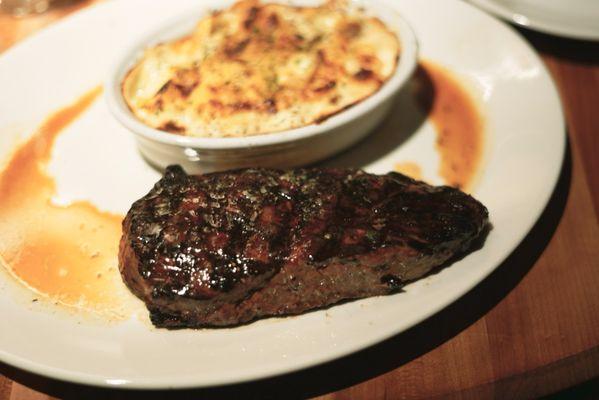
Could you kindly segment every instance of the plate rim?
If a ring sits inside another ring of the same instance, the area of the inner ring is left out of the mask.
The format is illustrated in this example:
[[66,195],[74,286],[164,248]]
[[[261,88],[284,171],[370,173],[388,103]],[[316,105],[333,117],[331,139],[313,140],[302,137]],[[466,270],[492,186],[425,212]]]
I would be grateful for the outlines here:
[[466,0],[470,3],[494,15],[520,27],[543,33],[571,39],[597,41],[599,41],[599,29],[590,33],[587,29],[567,28],[548,22],[537,16],[524,15],[511,10],[509,6],[501,4],[494,0]]

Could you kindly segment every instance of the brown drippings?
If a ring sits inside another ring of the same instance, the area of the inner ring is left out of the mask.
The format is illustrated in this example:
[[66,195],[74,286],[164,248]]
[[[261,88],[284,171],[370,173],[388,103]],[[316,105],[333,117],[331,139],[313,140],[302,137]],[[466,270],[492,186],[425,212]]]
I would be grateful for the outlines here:
[[420,64],[416,74],[418,84],[417,91],[417,96],[420,105],[428,114],[437,131],[437,149],[440,153],[441,161],[439,173],[444,180],[446,184],[466,190],[471,189],[482,157],[484,123],[479,111],[472,97],[456,77],[448,70],[440,66],[427,61]]
[[81,201],[65,206],[58,206],[50,203],[56,187],[54,179],[46,174],[45,168],[50,159],[55,140],[60,133],[89,107],[101,92],[101,86],[86,94],[77,101],[48,117],[31,138],[17,149],[0,176],[0,255],[5,266],[17,279],[36,292],[60,304],[93,311],[111,317],[124,317],[122,296],[123,290],[117,267],[118,243],[121,232],[121,216],[100,211],[91,204]]
[[422,180],[422,171],[421,167],[417,164],[413,162],[397,162],[394,169],[398,172],[417,180]]

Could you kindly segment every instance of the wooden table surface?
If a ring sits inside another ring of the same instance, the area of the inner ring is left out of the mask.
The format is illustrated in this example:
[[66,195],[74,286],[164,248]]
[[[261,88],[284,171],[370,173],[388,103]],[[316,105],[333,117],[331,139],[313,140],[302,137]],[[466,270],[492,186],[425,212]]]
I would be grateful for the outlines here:
[[[453,305],[421,324],[377,346],[329,364],[286,376],[248,384],[209,390],[177,392],[183,398],[213,398],[247,397],[266,398],[315,397],[322,400],[348,399],[492,398],[507,399],[538,397],[554,393],[599,377],[599,226],[597,217],[599,198],[599,43],[574,41],[523,31],[524,36],[541,54],[559,88],[568,124],[568,148],[559,183],[545,212],[525,240],[491,276]],[[46,379],[0,364],[0,400],[46,400],[52,398],[164,398],[166,393],[120,392],[94,389]],[[56,7],[46,14],[19,19],[0,14],[0,52],[36,30],[95,1],[89,0],[79,2],[59,1]],[[568,396],[584,393],[592,398],[599,397],[596,384],[587,384],[585,391],[576,390],[567,392]]]

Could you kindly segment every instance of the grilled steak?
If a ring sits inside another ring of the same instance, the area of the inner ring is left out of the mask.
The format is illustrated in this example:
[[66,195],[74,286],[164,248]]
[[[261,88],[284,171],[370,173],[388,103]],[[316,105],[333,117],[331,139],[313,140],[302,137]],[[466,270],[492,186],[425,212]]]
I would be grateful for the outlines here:
[[374,175],[353,169],[299,169],[287,171],[264,169],[247,169],[193,176],[176,166],[168,168],[164,176],[147,195],[133,204],[124,221],[119,256],[121,274],[131,290],[147,304],[153,324],[160,327],[219,327],[240,324],[262,317],[295,314],[336,303],[342,300],[392,293],[400,289],[405,283],[419,278],[454,255],[466,250],[487,224],[487,210],[481,203],[456,189],[430,186],[397,173]]

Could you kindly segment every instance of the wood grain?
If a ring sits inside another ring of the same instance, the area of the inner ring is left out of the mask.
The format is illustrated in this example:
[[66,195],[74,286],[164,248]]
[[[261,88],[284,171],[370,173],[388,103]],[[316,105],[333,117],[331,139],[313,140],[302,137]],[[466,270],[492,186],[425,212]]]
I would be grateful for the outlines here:
[[[599,104],[599,71],[598,64],[586,65],[557,59],[548,55],[545,60],[557,82],[563,99],[567,100],[563,104],[567,118],[570,123],[569,128],[572,140],[576,141],[587,178],[587,182],[592,194],[596,215],[599,209],[599,157],[588,154],[599,150],[599,143],[598,124],[596,115]],[[599,45],[592,50],[599,55]]]
[[[385,342],[346,358],[298,373],[264,381],[209,390],[179,392],[183,398],[226,398],[243,396],[252,398],[313,397],[322,400],[365,399],[414,399],[431,398],[466,399],[499,398],[522,399],[550,394],[599,376],[599,263],[599,156],[599,44],[566,40],[529,32],[522,33],[539,50],[559,89],[568,123],[568,152],[557,188],[545,212],[526,239],[490,277],[450,307],[419,325]],[[114,392],[61,383],[28,374],[0,364],[0,371],[14,380],[0,375],[0,400],[47,400],[56,397],[113,399],[120,398],[165,398],[165,392]],[[93,1],[66,4],[40,16],[18,20],[0,15],[0,52],[34,31]]]

